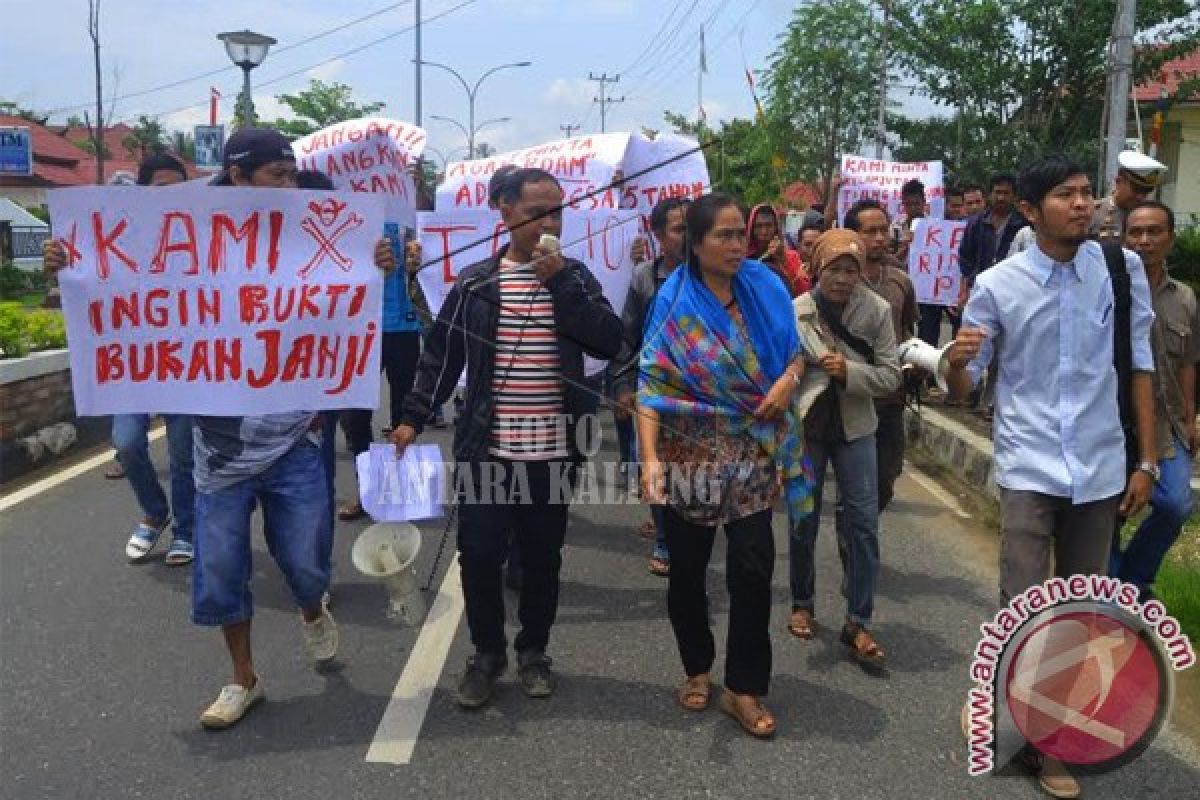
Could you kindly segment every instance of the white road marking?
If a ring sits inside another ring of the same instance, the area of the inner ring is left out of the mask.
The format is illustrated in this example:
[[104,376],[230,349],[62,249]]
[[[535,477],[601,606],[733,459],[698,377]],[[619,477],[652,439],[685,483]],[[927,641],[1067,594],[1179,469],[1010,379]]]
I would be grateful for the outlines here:
[[365,759],[369,762],[403,765],[410,763],[422,725],[464,609],[459,566],[456,559],[449,566],[428,615],[377,729]]
[[[19,504],[112,461],[116,452],[110,449],[102,453],[53,474],[22,489],[0,498],[0,513]],[[165,426],[160,426],[148,432],[148,441],[153,442],[165,436]]]
[[917,483],[957,516],[963,519],[969,519],[973,516],[963,509],[958,500],[946,491],[934,480],[925,474],[910,462],[905,461],[905,468],[908,475]]

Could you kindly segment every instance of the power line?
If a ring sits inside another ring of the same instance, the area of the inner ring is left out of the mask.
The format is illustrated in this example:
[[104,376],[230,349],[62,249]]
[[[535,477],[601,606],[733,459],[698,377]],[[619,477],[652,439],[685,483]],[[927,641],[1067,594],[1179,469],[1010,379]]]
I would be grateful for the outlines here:
[[[338,26],[275,49],[276,55],[295,49],[324,38],[410,3],[413,0],[402,0]],[[139,97],[177,87],[236,70],[234,66],[229,65],[195,75],[111,98],[110,103]],[[90,108],[94,101],[89,101],[84,103],[60,107],[43,112],[47,116]]]
[[[413,31],[417,24],[413,24],[346,51],[336,54],[318,62],[255,84],[255,88],[273,85],[322,66],[359,53],[365,50]],[[477,0],[463,0],[463,1],[437,14],[425,18],[419,23],[423,25],[436,21],[479,1]],[[157,112],[148,116],[163,116],[207,105],[207,100]]]
[[559,126],[559,127],[565,134],[565,138],[569,139],[572,138],[573,132],[580,129],[582,125],[576,124],[566,123]]
[[674,15],[679,9],[682,4],[683,0],[676,0],[675,4],[658,29],[650,38],[645,47],[631,63],[620,71],[624,73],[629,73],[642,63],[642,62],[652,51],[652,49],[665,30]]

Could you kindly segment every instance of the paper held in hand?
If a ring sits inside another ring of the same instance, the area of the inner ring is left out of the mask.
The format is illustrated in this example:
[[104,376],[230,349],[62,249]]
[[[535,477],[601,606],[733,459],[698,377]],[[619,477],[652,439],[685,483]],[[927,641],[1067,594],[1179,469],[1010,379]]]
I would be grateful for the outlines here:
[[391,444],[372,444],[369,450],[356,456],[356,465],[361,503],[368,515],[377,522],[395,522],[428,519],[443,516],[442,493],[445,482],[444,469],[439,448],[436,444],[410,445],[400,458],[396,458],[395,449]]

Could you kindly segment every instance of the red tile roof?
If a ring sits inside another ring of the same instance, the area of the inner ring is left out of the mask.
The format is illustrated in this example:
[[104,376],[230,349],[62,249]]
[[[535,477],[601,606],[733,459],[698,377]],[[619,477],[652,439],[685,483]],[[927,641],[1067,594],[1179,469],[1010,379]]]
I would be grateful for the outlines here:
[[[36,186],[61,187],[94,184],[96,180],[96,162],[94,157],[51,129],[14,116],[0,115],[0,126],[22,126],[30,128],[33,154],[33,177],[0,176],[0,186]],[[104,160],[104,176],[105,182],[120,170],[136,174],[138,166],[137,158],[132,156],[121,146],[113,147],[113,141],[119,142],[130,132],[128,126],[121,125],[107,131],[104,137],[114,158]],[[192,164],[184,161],[189,177],[199,176]]]
[[[1187,55],[1166,63],[1161,69],[1158,76],[1135,88],[1134,95],[1139,102],[1151,102],[1159,100],[1164,88],[1173,96],[1181,82],[1200,77],[1200,48]],[[1185,101],[1200,99],[1194,92],[1192,98],[1176,98]]]

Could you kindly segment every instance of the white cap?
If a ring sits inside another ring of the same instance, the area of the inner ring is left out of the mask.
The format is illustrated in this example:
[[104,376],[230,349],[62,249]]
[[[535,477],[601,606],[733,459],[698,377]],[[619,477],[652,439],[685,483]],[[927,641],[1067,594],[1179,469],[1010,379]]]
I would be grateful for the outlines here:
[[1150,188],[1157,186],[1162,176],[1167,170],[1166,166],[1153,158],[1132,150],[1122,151],[1118,156],[1118,165],[1121,171],[1128,173],[1134,182]]

